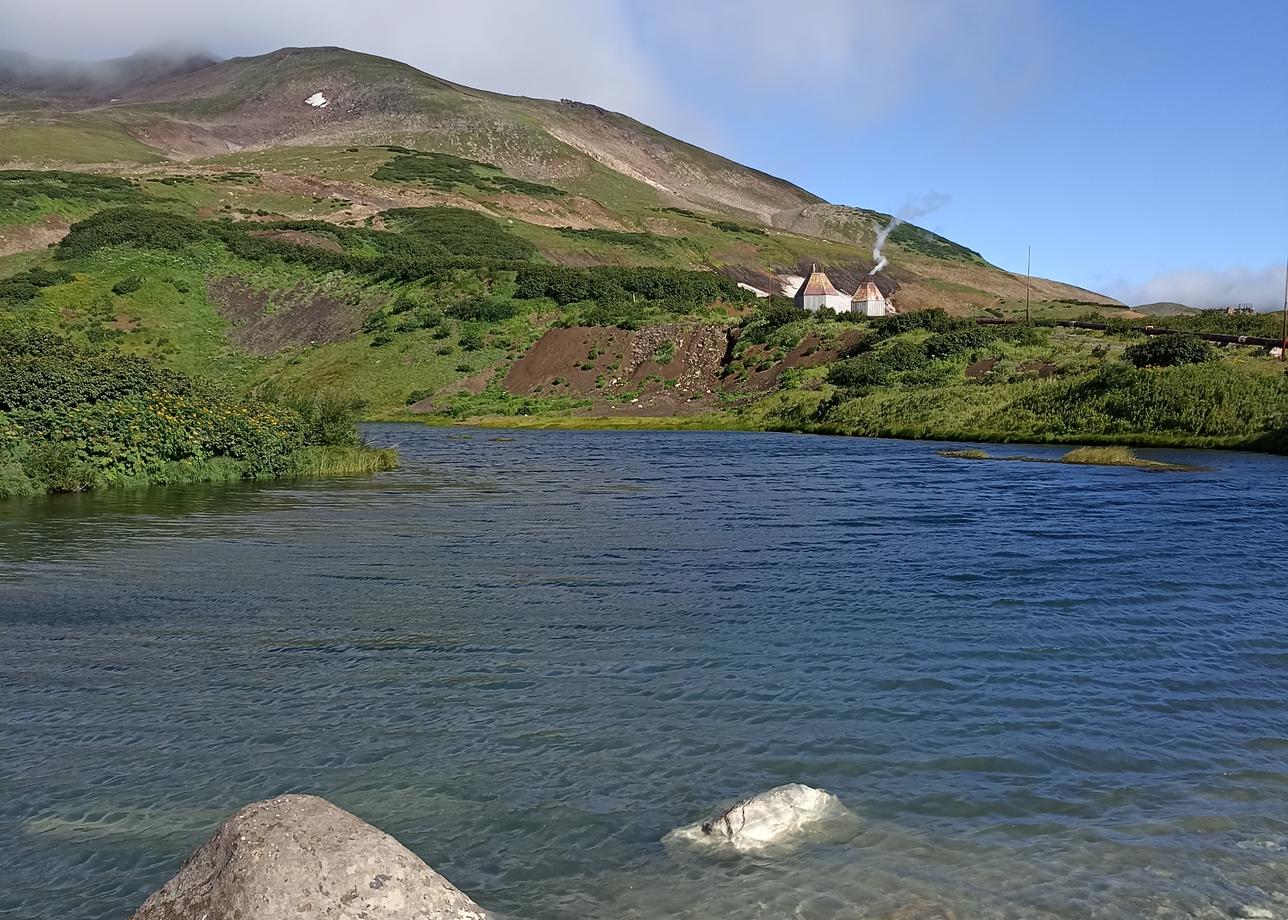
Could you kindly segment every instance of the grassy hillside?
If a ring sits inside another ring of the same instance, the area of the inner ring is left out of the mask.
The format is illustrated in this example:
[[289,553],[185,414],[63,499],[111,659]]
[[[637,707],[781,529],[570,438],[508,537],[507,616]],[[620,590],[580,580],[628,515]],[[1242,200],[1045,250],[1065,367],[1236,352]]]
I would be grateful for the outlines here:
[[[457,203],[534,225],[704,238],[696,254],[671,253],[660,261],[796,275],[811,260],[860,276],[870,268],[872,240],[889,215],[828,204],[803,189],[592,105],[506,96],[459,86],[394,61],[332,48],[304,48],[222,62],[171,77],[151,63],[109,103],[89,104],[77,94],[59,98],[56,83],[41,93],[28,82],[6,84],[0,71],[0,100],[8,99],[11,111],[0,116],[0,166],[103,164],[119,175],[194,178],[192,203],[217,208],[251,207],[290,217],[320,216],[338,222],[372,218],[391,207]],[[989,265],[969,248],[907,224],[892,235],[893,266],[881,281],[891,290],[901,290],[909,308],[979,309],[1023,296],[1022,281]],[[201,178],[219,171],[256,173],[258,189],[232,196],[206,187]],[[1038,278],[1038,297],[1114,303],[1101,295]],[[556,260],[619,260],[622,253],[586,247],[580,250],[555,243],[544,248]],[[306,104],[316,92],[327,98],[325,108]],[[719,230],[724,225],[760,231],[759,235]],[[65,132],[76,129],[87,134],[73,144]],[[141,168],[164,160],[163,169]]]
[[[1057,327],[1055,319],[1105,318],[1095,305],[1070,299],[1038,301],[1035,325],[986,326],[932,308],[877,321],[801,313],[785,297],[757,298],[715,263],[719,246],[740,245],[766,259],[789,261],[830,245],[692,212],[663,212],[688,233],[542,226],[464,206],[391,207],[363,221],[339,224],[319,219],[284,219],[252,205],[261,186],[250,169],[216,173],[135,181],[36,173],[0,175],[11,222],[44,212],[80,217],[56,247],[0,258],[0,320],[25,329],[53,330],[83,348],[111,350],[221,382],[231,393],[360,405],[366,418],[559,424],[700,425],[986,440],[1081,441],[1281,448],[1288,423],[1288,379],[1260,348],[1214,348],[1190,337],[1146,338],[1143,319],[1113,319],[1107,332]],[[429,158],[436,179],[481,196],[511,176],[475,163]],[[1262,334],[1269,318],[1206,313],[1176,319],[1194,330]],[[417,154],[359,148],[345,162],[387,165]],[[977,317],[1005,316],[1019,304],[997,300]]]
[[[974,321],[1024,318],[1025,280],[995,268],[968,247],[913,226],[898,227],[886,246],[891,265],[875,279],[901,315],[877,322],[801,314],[781,295],[815,262],[846,290],[868,277],[873,236],[889,215],[822,202],[805,191],[591,106],[502,96],[463,88],[387,60],[330,49],[292,49],[159,76],[138,67],[111,105],[13,85],[0,112],[0,160],[50,167],[66,151],[59,130],[94,131],[111,145],[83,144],[75,155],[115,161],[90,170],[0,169],[0,320],[19,330],[50,330],[78,348],[126,355],[216,383],[243,398],[313,399],[357,406],[369,418],[577,425],[705,425],[913,436],[1282,447],[1288,409],[1282,367],[1255,348],[1212,349],[1181,336],[1174,354],[1142,334],[1147,318],[1091,292],[1036,278],[1032,289],[1035,326],[980,326]],[[1276,336],[1267,318],[1198,313],[1164,320],[1184,331]],[[1069,319],[1109,320],[1107,332],[1056,327]],[[322,109],[303,102],[317,91],[328,99]]]

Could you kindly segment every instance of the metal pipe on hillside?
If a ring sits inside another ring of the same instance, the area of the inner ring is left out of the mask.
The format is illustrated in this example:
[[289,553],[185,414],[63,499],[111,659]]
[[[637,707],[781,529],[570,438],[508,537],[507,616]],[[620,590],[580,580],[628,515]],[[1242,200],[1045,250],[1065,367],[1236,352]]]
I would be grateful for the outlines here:
[[[1278,340],[1273,338],[1253,336],[1242,336],[1217,333],[1189,332],[1202,340],[1223,344],[1236,345],[1247,345],[1263,347],[1275,347],[1280,344]],[[1056,326],[1104,331],[1109,328],[1109,324],[1065,320],[1056,322]],[[1139,328],[1146,336],[1187,334],[1185,331],[1147,325]]]
[[[1190,332],[1201,339],[1221,344],[1254,346],[1271,348],[1280,346],[1280,341],[1274,338],[1251,336],[1241,336],[1217,333]],[[1106,323],[1063,320],[1055,323],[1058,327],[1105,331],[1111,327]],[[1185,331],[1147,325],[1139,328],[1146,336],[1186,334]],[[976,318],[977,325],[1014,325],[1022,322],[1017,320],[993,318]]]

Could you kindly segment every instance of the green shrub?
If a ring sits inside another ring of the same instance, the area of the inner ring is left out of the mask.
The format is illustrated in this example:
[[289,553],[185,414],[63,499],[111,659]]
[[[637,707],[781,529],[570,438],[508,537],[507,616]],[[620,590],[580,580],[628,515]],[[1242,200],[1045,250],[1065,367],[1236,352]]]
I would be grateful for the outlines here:
[[1174,367],[1189,364],[1198,364],[1216,360],[1217,356],[1215,350],[1203,340],[1192,334],[1177,334],[1155,336],[1142,343],[1128,347],[1123,355],[1127,361],[1139,368],[1150,367]]
[[360,401],[331,394],[318,394],[313,396],[282,399],[282,404],[294,411],[299,418],[301,434],[305,443],[312,445],[354,447],[360,446],[362,442],[355,425],[365,404]]
[[525,306],[511,300],[487,297],[477,297],[465,300],[447,307],[444,312],[448,316],[465,321],[473,321],[493,323],[503,321],[512,318],[525,310]]
[[461,208],[440,206],[436,207],[396,209],[384,212],[384,217],[404,235],[433,245],[449,255],[464,255],[495,260],[529,260],[537,254],[535,245],[523,238],[508,232],[500,222],[478,212]]
[[954,319],[941,309],[935,308],[873,319],[872,324],[872,338],[877,341],[913,331],[941,332],[957,327],[961,321]]
[[495,165],[446,154],[416,151],[403,147],[389,147],[396,155],[376,170],[372,178],[383,181],[426,183],[447,192],[463,185],[472,186],[482,191],[501,192],[505,191],[540,197],[559,197],[567,194],[558,188],[507,176]]
[[735,233],[747,233],[765,236],[767,235],[766,231],[760,228],[744,226],[729,220],[720,219],[711,221],[711,226],[716,229],[726,232]]
[[112,292],[119,296],[124,296],[138,291],[143,286],[143,278],[138,275],[132,275],[124,278],[117,282],[112,288]]
[[660,267],[597,266],[588,268],[575,268],[532,264],[519,267],[516,277],[516,297],[527,299],[549,298],[561,306],[583,301],[617,302],[629,300],[662,301],[690,305],[705,305],[719,300],[748,303],[755,297],[741,288],[731,279],[709,272]]
[[829,368],[826,375],[826,380],[836,386],[849,389],[873,386],[885,386],[891,382],[895,372],[887,365],[871,355],[864,355],[835,362]]
[[24,305],[36,298],[44,288],[71,281],[73,277],[70,272],[52,271],[39,268],[32,268],[5,279],[0,279],[0,308],[14,309]]
[[992,329],[988,327],[972,325],[933,334],[927,339],[924,345],[925,353],[935,359],[953,358],[971,353],[991,343],[995,338]]
[[42,199],[83,204],[120,204],[146,200],[144,193],[130,181],[116,177],[61,171],[0,170],[0,210],[39,211],[38,200]]
[[84,257],[105,248],[116,246],[128,246],[169,251],[178,251],[192,244],[208,240],[210,236],[208,228],[199,221],[177,215],[142,207],[119,207],[101,211],[74,225],[57,247],[60,258]]
[[465,330],[460,337],[459,344],[463,351],[471,352],[481,350],[485,345],[485,340],[483,331],[475,327],[470,327]]
[[873,353],[872,358],[881,362],[894,371],[899,372],[918,370],[926,366],[930,358],[926,347],[910,341],[902,341],[893,343],[881,350]]
[[141,481],[174,482],[293,474],[299,467],[300,450],[357,449],[360,443],[353,423],[359,407],[351,402],[319,396],[287,404],[270,398],[244,397],[153,364],[142,358],[79,346],[48,331],[0,325],[0,496],[46,491],[78,491],[117,483]]

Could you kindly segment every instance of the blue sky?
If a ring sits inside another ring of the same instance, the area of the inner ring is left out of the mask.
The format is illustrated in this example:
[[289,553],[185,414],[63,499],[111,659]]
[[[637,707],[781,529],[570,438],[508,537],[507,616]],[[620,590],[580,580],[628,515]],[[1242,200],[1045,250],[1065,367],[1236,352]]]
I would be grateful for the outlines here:
[[219,4],[176,4],[167,0],[0,0],[0,43],[45,56],[94,57],[128,53],[141,45],[170,41],[201,45],[223,55],[260,53],[284,45],[335,44],[395,57],[449,79],[498,91],[593,101],[792,181],[832,201],[891,211],[933,192],[949,197],[948,204],[919,222],[974,248],[1002,267],[1022,271],[1026,246],[1032,244],[1035,273],[1081,284],[1135,302],[1175,299],[1204,306],[1249,301],[1267,309],[1281,304],[1288,227],[1288,1],[1244,0],[1219,4],[1189,0],[641,0],[383,0],[379,16],[352,16],[352,0],[224,0]]
[[[893,211],[932,190],[952,197],[947,205],[921,222],[977,249],[997,265],[1023,270],[1026,245],[1034,246],[1034,271],[1140,301],[1175,298],[1209,304],[1246,300],[1276,307],[1283,297],[1283,266],[1288,243],[1288,2],[1110,2],[939,4],[913,1],[895,9],[938,16],[941,22],[901,27],[883,18],[867,36],[861,20],[849,31],[825,20],[815,32],[808,21],[784,29],[781,53],[808,66],[811,43],[836,41],[850,54],[821,56],[812,94],[802,80],[783,80],[783,92],[751,82],[703,78],[704,64],[690,56],[672,57],[668,77],[693,93],[690,106],[712,117],[721,153],[790,178],[830,200]],[[865,42],[892,42],[904,52],[871,69],[849,58],[866,55]],[[642,23],[652,54],[669,56],[672,40]],[[828,135],[805,128],[828,124]]]

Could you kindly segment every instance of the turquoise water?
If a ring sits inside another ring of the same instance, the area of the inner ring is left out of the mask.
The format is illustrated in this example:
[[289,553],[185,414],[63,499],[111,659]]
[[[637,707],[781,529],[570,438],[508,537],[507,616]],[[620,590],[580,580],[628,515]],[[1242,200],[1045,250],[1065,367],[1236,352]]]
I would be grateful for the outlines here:
[[[33,920],[125,918],[237,805],[287,791],[318,792],[394,834],[486,907],[516,918],[1217,918],[1264,910],[1288,918],[1288,459],[1242,454],[1170,454],[1211,468],[1190,474],[941,459],[927,443],[720,433],[477,432],[375,425],[371,439],[400,447],[404,469],[370,478],[67,496],[0,507],[0,916]],[[830,789],[863,819],[857,836],[784,854],[735,858],[666,851],[659,838],[736,796],[794,780]]]

